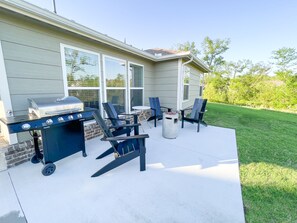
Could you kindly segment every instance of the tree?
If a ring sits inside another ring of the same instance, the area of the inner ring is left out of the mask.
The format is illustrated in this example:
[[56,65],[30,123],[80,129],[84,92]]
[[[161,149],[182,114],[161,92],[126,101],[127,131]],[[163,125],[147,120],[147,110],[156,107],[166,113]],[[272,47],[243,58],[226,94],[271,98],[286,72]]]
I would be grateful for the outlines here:
[[229,77],[234,79],[235,77],[239,75],[243,75],[250,69],[252,65],[252,62],[253,61],[244,59],[245,60],[240,60],[236,62],[230,61],[232,62],[226,62],[226,64],[224,68],[226,72]]
[[269,72],[271,68],[270,66],[262,62],[259,62],[255,64],[251,63],[249,68],[246,73],[246,74],[255,75],[268,75]]
[[193,55],[198,56],[196,55],[200,54],[200,52],[196,47],[196,46],[195,42],[190,42],[188,41],[182,44],[177,44],[177,50],[180,51],[190,51]]
[[90,73],[88,67],[97,65],[97,62],[90,57],[83,53],[81,53],[77,50],[73,50],[71,49],[65,48],[65,58],[67,73],[67,80],[71,87],[82,87],[87,86],[98,87],[99,85],[99,76],[94,74]]
[[292,48],[284,47],[272,52],[272,57],[273,61],[272,64],[276,65],[278,69],[278,71],[287,71],[293,69],[297,64],[297,53],[295,48]]
[[213,40],[206,36],[202,43],[202,47],[203,59],[210,68],[212,70],[214,70],[225,63],[224,57],[221,55],[224,53],[229,49],[230,39],[223,39],[225,40],[217,39]]

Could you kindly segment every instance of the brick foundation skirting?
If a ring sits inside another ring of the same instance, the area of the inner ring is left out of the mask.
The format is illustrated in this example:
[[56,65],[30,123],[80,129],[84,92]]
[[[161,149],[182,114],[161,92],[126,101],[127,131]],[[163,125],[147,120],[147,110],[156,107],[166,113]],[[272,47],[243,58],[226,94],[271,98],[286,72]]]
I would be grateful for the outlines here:
[[[26,141],[6,146],[6,147],[0,149],[0,171],[16,166],[25,162],[29,161],[34,154],[34,146],[33,139],[31,139]],[[85,140],[88,140],[99,136],[103,134],[103,133],[100,127],[94,122],[95,123],[86,124],[84,128],[85,136]],[[40,139],[39,141],[39,146],[42,152],[42,144]]]
[[[9,145],[3,148],[0,148],[0,171],[16,166],[30,160],[31,158],[34,154],[34,146],[33,139],[18,143],[12,145]],[[101,129],[96,122],[88,121],[90,122],[85,123],[84,128],[85,140],[89,140],[96,137],[101,136],[103,133]],[[42,150],[42,144],[40,140],[39,141],[39,145],[41,150]],[[133,123],[133,117],[130,117],[130,122]]]

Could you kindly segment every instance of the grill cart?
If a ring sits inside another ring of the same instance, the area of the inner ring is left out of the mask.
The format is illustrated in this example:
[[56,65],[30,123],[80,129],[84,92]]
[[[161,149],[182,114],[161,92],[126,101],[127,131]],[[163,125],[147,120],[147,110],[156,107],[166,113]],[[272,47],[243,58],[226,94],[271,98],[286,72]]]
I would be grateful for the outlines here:
[[[29,114],[27,115],[10,117],[4,119],[0,119],[8,127],[9,133],[18,133],[20,132],[29,131],[34,140],[35,155],[31,159],[32,164],[41,162],[43,164],[42,173],[45,177],[51,175],[56,169],[54,162],[80,151],[84,157],[86,156],[84,134],[84,127],[83,122],[87,120],[93,119],[92,113],[96,109],[84,108],[83,103],[78,98],[70,96],[71,97],[57,98],[44,98],[28,99],[29,103]],[[38,140],[40,136],[42,139],[42,145],[43,151],[41,152],[39,147]]]

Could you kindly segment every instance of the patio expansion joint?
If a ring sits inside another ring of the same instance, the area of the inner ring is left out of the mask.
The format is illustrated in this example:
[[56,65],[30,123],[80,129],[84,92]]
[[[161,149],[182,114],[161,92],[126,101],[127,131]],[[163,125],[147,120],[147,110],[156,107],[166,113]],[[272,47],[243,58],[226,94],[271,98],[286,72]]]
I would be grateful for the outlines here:
[[28,223],[27,218],[24,211],[19,198],[14,185],[10,174],[11,173],[7,172],[11,183],[13,189],[16,197],[17,199],[17,201],[20,207],[25,219],[26,223]]

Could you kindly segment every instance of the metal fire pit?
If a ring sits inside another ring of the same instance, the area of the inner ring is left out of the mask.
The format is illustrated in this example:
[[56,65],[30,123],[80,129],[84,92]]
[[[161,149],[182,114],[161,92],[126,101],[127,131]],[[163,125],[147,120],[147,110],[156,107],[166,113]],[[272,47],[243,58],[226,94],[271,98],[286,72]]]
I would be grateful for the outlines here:
[[[28,99],[29,103],[29,115],[10,117],[0,120],[8,126],[9,133],[17,133],[27,131],[29,131],[34,140],[35,155],[31,159],[32,164],[42,162],[44,166],[41,173],[46,176],[51,175],[56,169],[54,162],[80,151],[82,152],[83,156],[86,156],[84,136],[84,128],[83,121],[93,119],[93,111],[96,109],[84,108],[83,103],[78,98],[72,97],[66,97],[62,98],[44,98]],[[42,142],[43,152],[42,154],[39,148],[38,143],[38,137],[42,137]]]

